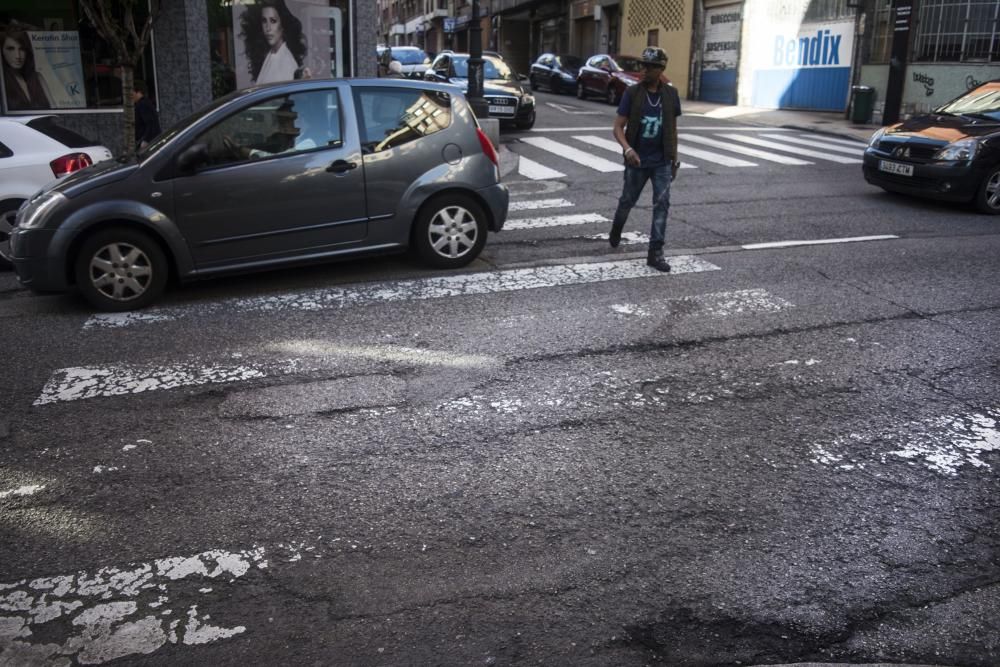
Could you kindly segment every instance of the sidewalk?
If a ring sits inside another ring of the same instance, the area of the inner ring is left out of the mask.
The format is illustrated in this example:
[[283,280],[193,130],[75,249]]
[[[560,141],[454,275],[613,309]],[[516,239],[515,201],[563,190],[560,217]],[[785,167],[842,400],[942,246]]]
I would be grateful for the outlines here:
[[708,118],[723,119],[754,125],[772,126],[827,134],[860,141],[867,143],[868,139],[881,125],[868,124],[858,125],[845,118],[843,112],[832,112],[793,110],[776,110],[723,105],[693,100],[682,100],[683,113],[687,115],[701,115]]

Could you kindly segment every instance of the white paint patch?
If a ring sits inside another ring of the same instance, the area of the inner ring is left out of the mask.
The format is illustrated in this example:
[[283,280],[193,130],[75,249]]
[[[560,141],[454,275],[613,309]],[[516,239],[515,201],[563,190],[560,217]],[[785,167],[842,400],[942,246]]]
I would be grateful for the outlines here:
[[266,373],[260,368],[248,366],[229,367],[216,365],[201,367],[191,364],[172,366],[140,366],[116,365],[101,367],[84,367],[60,369],[54,372],[33,405],[37,406],[56,402],[135,394],[196,385],[233,382],[265,377]]
[[779,312],[792,306],[787,300],[777,297],[762,289],[751,289],[747,290],[727,291],[690,297],[686,300],[695,302],[707,314],[717,317],[727,317],[735,315]]
[[633,315],[639,317],[648,317],[650,312],[638,304],[612,304],[611,310],[619,314],[632,316]]
[[[623,232],[621,239],[621,245],[637,245],[642,244],[644,245],[649,243],[649,236],[643,233],[633,232]],[[579,238],[607,241],[609,240],[609,233],[602,233],[600,234],[578,237]]]
[[84,328],[93,328],[98,327],[109,328],[126,327],[139,322],[155,322],[169,319],[155,314],[144,312],[125,312],[123,313],[117,313],[97,314],[93,316],[85,323]]
[[571,115],[603,115],[603,112],[594,110],[583,110],[577,106],[546,102],[547,105],[558,110],[563,113]]
[[569,160],[588,168],[605,173],[621,172],[625,170],[623,162],[613,162],[578,149],[566,144],[542,137],[525,137],[522,141],[537,148],[551,153],[561,158]]
[[552,199],[529,200],[525,200],[510,202],[508,210],[511,212],[527,210],[533,210],[553,208],[572,207],[573,203],[565,199],[559,198],[550,198]]
[[114,466],[108,466],[98,465],[94,467],[93,472],[96,474],[102,474],[106,472],[111,472],[120,470],[119,468]]
[[[993,467],[982,458],[985,453],[1000,451],[1000,409],[994,408],[981,413],[947,416],[907,423],[872,433],[853,434],[839,438],[829,445],[814,445],[812,449],[815,463],[829,464],[851,458],[851,452],[862,452],[866,455],[874,454],[883,465],[890,457],[921,465],[935,473],[955,478],[964,466],[989,469]],[[886,451],[877,453],[878,448]]]
[[32,495],[46,488],[46,485],[37,485],[27,485],[14,489],[0,492],[0,499],[15,496],[27,496]]
[[[200,304],[185,308],[164,308],[156,311],[173,319],[188,317],[202,317],[212,313],[234,311],[272,314],[288,310],[314,311],[411,300],[424,300],[498,293],[639,278],[653,278],[679,274],[720,270],[717,266],[695,256],[675,256],[669,258],[672,269],[671,274],[663,274],[639,261],[632,260],[548,266],[500,271],[492,271],[322,289],[284,295],[227,300],[209,304]],[[54,376],[50,383],[53,387],[42,393],[49,402],[57,400],[59,384]],[[239,366],[249,375],[266,373],[260,367]],[[69,393],[73,395],[88,388],[84,387]]]
[[811,240],[794,240],[741,245],[744,250],[750,250],[793,247],[802,246],[875,241],[885,240],[900,239],[895,235],[878,235],[874,236],[851,237]]
[[518,157],[518,174],[532,180],[548,180],[562,178],[566,176],[565,174],[522,156]]
[[270,345],[268,349],[300,356],[365,358],[371,360],[420,365],[462,368],[485,368],[497,365],[500,361],[493,357],[481,355],[468,355],[454,352],[412,348],[397,346],[352,346],[332,344],[323,341],[301,340],[299,341],[287,341]]
[[[99,664],[131,655],[150,654],[169,643],[199,645],[228,638],[246,631],[244,626],[224,627],[207,624],[208,615],[199,615],[196,604],[186,609],[186,619],[168,620],[174,609],[159,609],[170,600],[170,594],[186,595],[208,579],[227,576],[231,582],[254,569],[266,569],[265,550],[260,547],[237,552],[214,550],[188,557],[160,559],[123,568],[109,567],[90,572],[82,571],[72,574],[21,580],[0,586],[0,664],[38,664],[67,665],[74,660],[82,664]],[[42,625],[61,618],[68,619],[58,643],[45,643],[33,639]],[[155,600],[147,602],[148,592],[159,593]],[[203,595],[213,590],[202,586],[199,590]]]
[[123,446],[122,451],[129,451],[137,448],[137,445],[132,444]]
[[850,158],[839,155],[812,150],[798,146],[790,146],[784,143],[736,134],[723,134],[722,136],[728,139],[775,150],[795,153],[795,154],[822,160],[834,162],[841,164],[860,164],[864,161],[858,158]]
[[585,213],[581,214],[569,214],[556,216],[522,219],[508,219],[504,225],[504,231],[515,230],[545,228],[597,223],[607,223],[611,221],[600,214],[592,213]]
[[813,163],[810,162],[770,152],[742,146],[738,145],[734,145],[732,141],[723,141],[706,137],[694,135],[689,135],[684,139],[727,151],[750,156],[782,164],[791,165],[808,165]]

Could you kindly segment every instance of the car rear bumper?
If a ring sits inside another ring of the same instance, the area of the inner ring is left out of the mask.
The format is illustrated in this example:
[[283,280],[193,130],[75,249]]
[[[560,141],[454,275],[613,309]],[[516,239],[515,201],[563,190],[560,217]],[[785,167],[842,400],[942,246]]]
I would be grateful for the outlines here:
[[15,228],[10,237],[12,255],[11,259],[19,283],[30,290],[40,292],[66,291],[69,287],[63,264],[59,259],[48,255],[54,233],[53,230],[43,229],[28,230]]
[[[903,162],[870,148],[865,152],[863,170],[865,180],[874,185],[896,192],[947,201],[969,201],[974,197],[985,175],[985,167],[978,165],[974,162],[951,162],[925,163]],[[889,173],[879,169],[880,161],[912,165],[914,174],[907,176]]]
[[479,190],[476,192],[488,208],[491,222],[490,231],[497,232],[501,231],[508,215],[509,199],[509,192],[507,186],[501,183],[496,184]]

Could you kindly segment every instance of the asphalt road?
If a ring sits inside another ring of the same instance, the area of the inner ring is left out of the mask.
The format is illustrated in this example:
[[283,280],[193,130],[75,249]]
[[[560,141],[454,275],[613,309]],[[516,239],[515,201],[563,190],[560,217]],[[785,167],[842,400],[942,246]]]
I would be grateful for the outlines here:
[[[687,115],[680,121],[683,144],[755,164],[737,168],[691,154],[673,189],[667,251],[675,271],[664,276],[643,267],[650,194],[633,212],[625,244],[612,251],[604,240],[620,189],[620,173],[572,161],[567,147],[615,162],[618,156],[583,137],[609,138],[612,106],[539,93],[539,122],[532,132],[504,131],[502,141],[522,158],[522,171],[507,176],[518,209],[475,264],[457,274],[432,274],[406,258],[379,259],[225,279],[172,290],[162,304],[133,317],[95,317],[73,296],[30,296],[0,273],[0,378],[0,664],[412,664],[737,665],[803,662],[899,662],[972,666],[1000,664],[1000,465],[998,221],[962,208],[888,195],[864,183],[859,165],[798,156],[810,164],[780,164],[689,137],[739,145],[732,133],[774,143],[783,132]],[[810,150],[850,158],[862,149],[786,131],[791,138],[828,142]],[[533,180],[532,162],[563,174]],[[773,248],[753,245],[804,240],[824,242]]]

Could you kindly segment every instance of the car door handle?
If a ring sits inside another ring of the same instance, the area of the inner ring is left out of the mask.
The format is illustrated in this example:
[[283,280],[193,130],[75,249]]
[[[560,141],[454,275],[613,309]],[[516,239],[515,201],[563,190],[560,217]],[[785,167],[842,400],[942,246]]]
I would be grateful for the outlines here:
[[348,162],[341,159],[334,161],[330,166],[329,165],[325,171],[339,174],[344,173],[357,167],[357,163],[353,162]]

